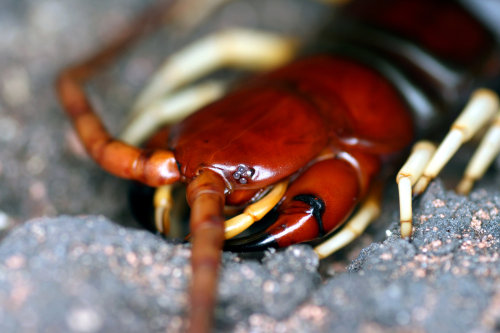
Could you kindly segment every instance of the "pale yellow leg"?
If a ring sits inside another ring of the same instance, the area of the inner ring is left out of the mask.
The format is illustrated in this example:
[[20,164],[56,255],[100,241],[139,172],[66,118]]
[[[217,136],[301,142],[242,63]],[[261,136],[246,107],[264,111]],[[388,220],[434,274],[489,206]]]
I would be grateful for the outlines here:
[[380,203],[382,186],[379,184],[375,184],[369,193],[359,209],[353,217],[337,232],[330,238],[314,248],[314,250],[321,259],[325,258],[342,248],[363,233],[363,232],[370,223],[380,215]]
[[256,221],[262,219],[282,198],[286,191],[288,183],[288,179],[287,181],[283,181],[274,186],[271,191],[258,201],[246,207],[243,213],[230,219],[225,222],[225,238],[228,239],[234,237],[242,232],[252,225]]
[[424,170],[436,148],[435,145],[427,141],[421,141],[416,143],[408,159],[397,174],[396,181],[398,185],[399,194],[400,212],[401,236],[402,238],[411,237],[412,231],[412,187],[421,176]]
[[426,188],[430,181],[436,177],[445,165],[463,143],[467,141],[482,127],[491,119],[498,108],[499,102],[499,98],[493,91],[486,89],[478,89],[473,95],[463,111],[453,124],[450,131],[437,149],[424,171],[423,176],[418,180],[413,189],[414,194],[421,194]]
[[464,195],[469,193],[473,186],[475,181],[482,177],[495,158],[500,152],[500,113],[498,113],[492,125],[485,135],[467,167],[463,178],[457,187],[457,192]]
[[123,141],[136,145],[149,136],[157,129],[165,125],[177,122],[200,108],[221,97],[227,90],[226,84],[214,81],[205,83],[174,93],[179,88],[196,80],[213,71],[226,66],[256,70],[266,70],[274,68],[286,62],[292,58],[297,45],[292,39],[283,37],[273,34],[241,29],[230,29],[214,34],[192,44],[169,58],[162,66],[139,96],[120,137]]
[[199,109],[223,96],[226,91],[226,84],[216,81],[209,81],[180,91],[165,98],[152,103],[140,113],[131,119],[120,135],[120,139],[132,145],[138,145],[153,134],[157,130],[164,125],[176,123],[189,115]]
[[189,46],[167,59],[146,87],[139,96],[133,108],[133,115],[145,108],[149,104],[178,88],[208,74],[213,71],[226,66],[256,70],[269,70],[287,62],[294,56],[297,44],[293,39],[280,36],[274,34],[242,29],[228,29],[206,37]]
[[173,204],[172,193],[172,185],[166,185],[157,188],[154,195],[155,221],[155,225],[157,230],[161,233],[167,236],[170,230],[170,212],[172,208]]

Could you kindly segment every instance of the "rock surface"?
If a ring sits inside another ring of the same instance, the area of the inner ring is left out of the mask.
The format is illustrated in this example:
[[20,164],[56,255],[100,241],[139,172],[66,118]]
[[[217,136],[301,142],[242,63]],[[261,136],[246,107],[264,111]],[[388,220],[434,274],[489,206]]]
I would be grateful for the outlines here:
[[[362,251],[345,272],[322,278],[318,272],[319,260],[308,245],[293,246],[283,251],[267,253],[262,261],[245,260],[226,252],[220,280],[216,320],[217,331],[252,332],[398,332],[417,331],[440,332],[493,332],[500,324],[500,264],[498,255],[500,234],[500,195],[480,190],[471,195],[470,200],[444,190],[439,182],[433,184],[423,198],[416,215],[416,229],[413,242],[398,238],[397,223],[393,223],[388,238],[381,243],[373,243]],[[63,216],[29,221],[8,234],[0,244],[0,332],[59,331],[82,332],[181,332],[186,325],[187,297],[186,290],[191,274],[189,245],[169,243],[148,232],[124,228],[98,216],[76,217]]]

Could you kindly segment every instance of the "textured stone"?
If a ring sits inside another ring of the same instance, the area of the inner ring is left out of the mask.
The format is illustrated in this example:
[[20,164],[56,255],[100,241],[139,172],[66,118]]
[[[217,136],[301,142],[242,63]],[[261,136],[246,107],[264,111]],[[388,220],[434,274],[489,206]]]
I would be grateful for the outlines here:
[[[500,196],[496,193],[487,194],[481,189],[466,198],[444,190],[440,182],[434,182],[421,200],[420,207],[415,210],[415,238],[410,242],[399,239],[396,220],[391,227],[390,236],[382,242],[368,245],[349,266],[347,272],[321,278],[318,272],[319,259],[308,245],[297,245],[282,251],[267,252],[261,261],[244,259],[230,253],[224,254],[216,312],[216,327],[218,331],[296,332],[407,331],[493,331],[500,319],[499,298],[499,228]],[[99,216],[77,217],[64,216],[29,221],[6,236],[0,244],[0,319],[0,331],[29,331],[35,327],[39,331],[103,332],[114,331],[182,331],[188,304],[186,290],[191,275],[189,245],[170,243],[148,232],[123,228]]]

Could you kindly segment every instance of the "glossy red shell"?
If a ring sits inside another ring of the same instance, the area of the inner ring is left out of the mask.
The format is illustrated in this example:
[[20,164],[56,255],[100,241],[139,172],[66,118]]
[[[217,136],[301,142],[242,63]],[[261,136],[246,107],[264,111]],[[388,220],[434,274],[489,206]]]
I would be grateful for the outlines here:
[[[241,186],[248,188],[263,188],[295,172],[318,154],[327,142],[327,131],[322,118],[310,102],[288,91],[285,87],[270,84],[263,87],[243,89],[232,94],[220,102],[213,104],[183,121],[179,126],[173,129],[172,146],[182,174],[189,179],[194,177],[199,168],[208,167],[222,173],[235,189]],[[245,177],[247,183],[241,184],[241,178],[237,179],[233,176],[240,164],[248,167],[252,177]]]
[[[316,157],[328,142],[365,149],[373,153],[389,153],[399,150],[410,142],[413,135],[411,118],[406,106],[394,88],[377,72],[355,62],[338,58],[322,56],[303,59],[262,77],[232,93],[221,101],[215,103],[192,115],[171,130],[170,147],[174,152],[182,174],[188,179],[192,179],[201,168],[210,168],[222,174],[234,189],[242,188],[249,189],[263,188],[291,175]],[[233,177],[240,165],[248,168],[248,175],[242,184],[240,177]]]
[[[252,189],[263,188],[291,175],[311,161],[330,143],[339,147],[363,149],[371,153],[382,154],[396,151],[407,145],[413,137],[412,121],[406,106],[396,91],[378,72],[351,60],[322,56],[302,59],[270,74],[264,75],[235,91],[222,100],[212,104],[191,116],[172,128],[170,138],[170,147],[174,152],[182,174],[187,179],[192,179],[201,168],[209,168],[223,175],[232,189]],[[245,169],[245,180],[235,174],[240,166]]]

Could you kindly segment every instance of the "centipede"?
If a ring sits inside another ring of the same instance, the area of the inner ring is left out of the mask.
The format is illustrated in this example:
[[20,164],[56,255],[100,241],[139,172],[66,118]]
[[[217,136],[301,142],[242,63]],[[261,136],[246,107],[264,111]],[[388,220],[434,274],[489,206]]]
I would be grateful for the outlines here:
[[[461,145],[487,124],[491,126],[458,187],[459,192],[467,194],[500,150],[499,123],[500,51],[498,41],[500,33],[491,22],[500,11],[480,9],[473,1],[398,0],[354,0],[331,6],[331,18],[312,40],[300,42],[274,33],[244,29],[228,29],[206,37],[169,56],[137,99],[127,125],[119,138],[109,132],[87,96],[85,84],[139,39],[160,27],[176,5],[176,1],[162,1],[139,17],[105,48],[81,62],[62,70],[57,80],[56,89],[62,105],[91,158],[106,171],[116,176],[133,181],[154,191],[150,224],[158,231],[168,235],[172,223],[173,187],[182,184],[186,189],[186,201],[190,209],[188,241],[192,244],[192,271],[189,332],[210,332],[213,325],[213,310],[216,300],[217,275],[222,250],[239,252],[262,251],[320,239],[315,249],[320,258],[326,257],[355,239],[379,213],[381,189],[388,169],[396,173],[401,166],[401,157],[415,144],[412,155],[397,175],[401,206],[401,237],[412,239],[411,197],[422,192]],[[257,74],[233,85],[215,81],[197,83],[198,79],[222,67],[251,69]],[[426,140],[446,131],[451,128],[438,148]],[[263,219],[266,227],[255,228]]]

